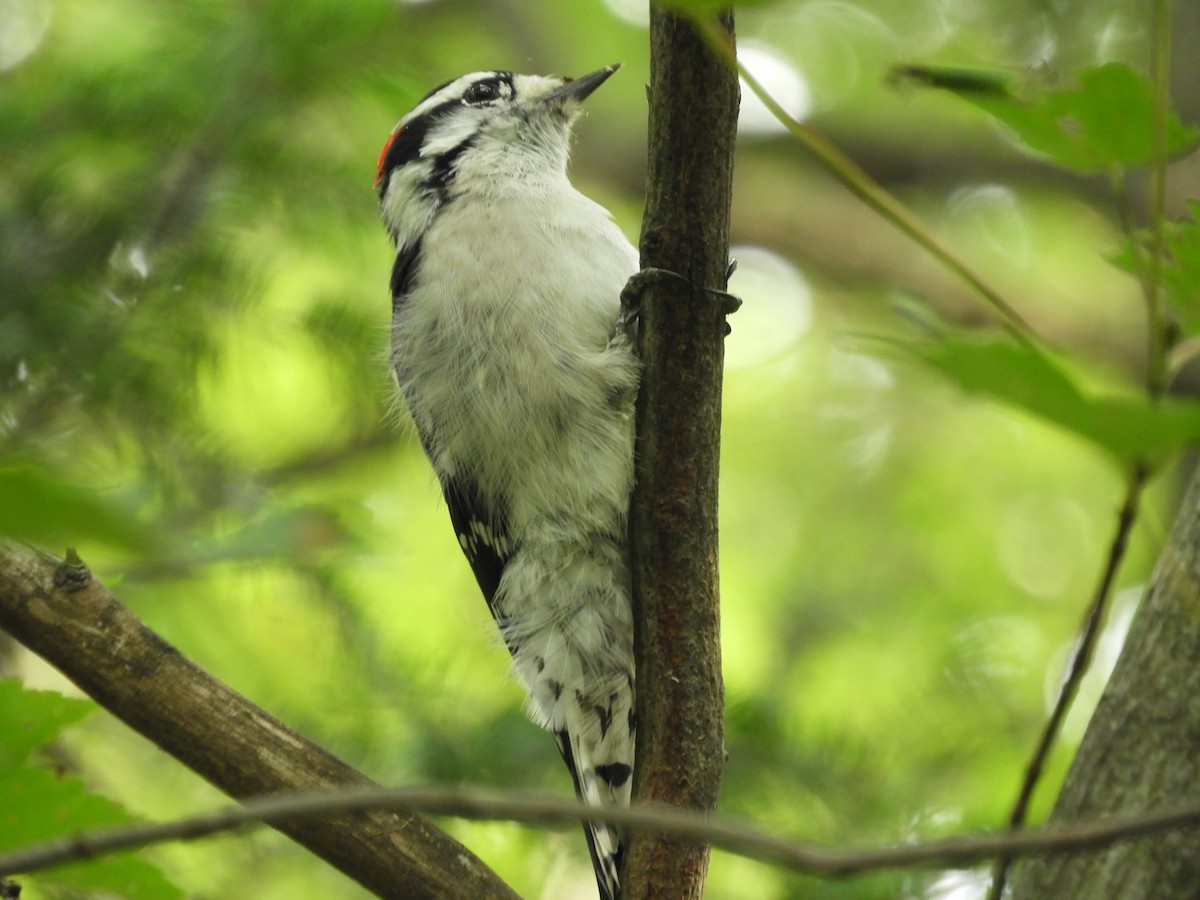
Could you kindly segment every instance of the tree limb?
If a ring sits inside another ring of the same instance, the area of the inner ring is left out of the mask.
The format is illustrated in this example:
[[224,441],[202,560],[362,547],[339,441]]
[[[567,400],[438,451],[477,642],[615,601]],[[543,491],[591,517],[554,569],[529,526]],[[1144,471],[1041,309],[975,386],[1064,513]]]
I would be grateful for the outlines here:
[[[1117,664],[1083,738],[1051,816],[1052,823],[1072,823],[1157,804],[1200,800],[1196,750],[1200,743],[1200,478],[1194,480],[1146,593],[1132,623]],[[1103,852],[1031,861],[1019,867],[1013,880],[1012,898],[1088,897],[1154,898],[1195,896],[1200,879],[1200,831],[1186,831],[1111,847]]]
[[[733,151],[738,103],[737,74],[711,51],[690,21],[652,4],[647,203],[640,246],[643,269],[665,269],[683,277],[650,281],[640,296],[639,351],[645,367],[638,405],[637,485],[631,509],[638,693],[638,730],[634,796],[641,800],[705,810],[715,809],[724,762],[717,564],[717,497],[724,321],[720,300],[705,288],[725,288]],[[703,843],[634,833],[628,850],[625,898],[701,896],[709,852]],[[732,40],[732,12],[726,12],[720,21]]]
[[[11,543],[0,541],[0,627],[55,666],[103,707],[230,796],[240,799],[281,792],[350,786],[373,787],[367,777],[290,729],[199,668],[130,613],[71,553],[67,561]],[[457,896],[512,898],[516,896],[484,863],[431,823],[415,815],[376,811],[338,818],[290,820],[274,826],[371,891],[380,895],[422,898]]]

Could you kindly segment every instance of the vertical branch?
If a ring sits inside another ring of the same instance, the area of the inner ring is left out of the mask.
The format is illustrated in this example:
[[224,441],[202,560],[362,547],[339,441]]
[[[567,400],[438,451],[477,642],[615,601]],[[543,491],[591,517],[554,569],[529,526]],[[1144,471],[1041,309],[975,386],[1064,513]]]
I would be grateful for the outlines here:
[[[725,288],[733,156],[738,100],[737,73],[711,50],[691,22],[652,4],[647,205],[641,240],[642,267],[665,269],[684,277],[650,281],[641,295],[639,350],[645,367],[638,407],[638,481],[631,511],[634,574],[639,724],[634,792],[635,798],[707,811],[716,807],[723,767],[723,691],[720,656],[717,533],[717,499],[724,323],[721,299],[708,290]],[[707,869],[708,847],[696,842],[634,834],[629,848],[626,897],[700,897]],[[732,42],[733,13],[725,12],[720,22]]]

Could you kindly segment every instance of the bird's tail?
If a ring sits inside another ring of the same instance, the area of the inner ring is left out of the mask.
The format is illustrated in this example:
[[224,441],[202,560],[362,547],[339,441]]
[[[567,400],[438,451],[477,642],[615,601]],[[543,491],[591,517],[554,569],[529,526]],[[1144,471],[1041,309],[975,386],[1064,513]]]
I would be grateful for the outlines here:
[[[554,733],[560,751],[572,776],[577,795],[586,805],[599,808],[630,806],[636,726],[633,707],[634,697],[632,679],[595,703],[583,698],[566,706],[579,715],[567,714],[567,727]],[[622,829],[600,822],[585,822],[584,826],[601,900],[618,900],[621,892],[619,876],[625,845]]]

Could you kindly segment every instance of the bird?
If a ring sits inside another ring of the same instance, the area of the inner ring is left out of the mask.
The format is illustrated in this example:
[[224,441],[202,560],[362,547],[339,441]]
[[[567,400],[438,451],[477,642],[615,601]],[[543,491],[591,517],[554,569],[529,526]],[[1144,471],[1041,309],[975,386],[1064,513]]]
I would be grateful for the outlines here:
[[[512,671],[527,693],[526,712],[533,723],[553,734],[581,801],[592,807],[626,807],[630,803],[636,732],[634,648],[628,509],[634,478],[634,408],[641,370],[633,341],[636,319],[621,303],[622,289],[639,268],[639,255],[605,208],[575,189],[567,175],[572,130],[587,98],[620,68],[614,64],[577,78],[480,70],[435,87],[394,127],[379,156],[375,183],[383,222],[397,250],[391,274],[391,363],[400,392],[442,491],[456,535],[512,659]],[[601,900],[618,899],[625,834],[603,822],[584,826]]]

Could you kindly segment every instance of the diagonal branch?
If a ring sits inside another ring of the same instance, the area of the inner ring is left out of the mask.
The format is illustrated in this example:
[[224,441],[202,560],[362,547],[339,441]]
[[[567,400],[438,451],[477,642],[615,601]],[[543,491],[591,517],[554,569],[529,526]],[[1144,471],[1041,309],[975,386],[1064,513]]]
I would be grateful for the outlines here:
[[[375,787],[367,777],[279,722],[195,665],[136,618],[70,552],[68,561],[0,540],[0,627],[55,666],[103,707],[230,796],[238,799],[275,793],[346,787]],[[491,870],[455,840],[421,817],[378,810],[350,817],[280,821],[278,829],[378,895],[418,898],[468,895],[483,898],[512,898],[516,896]]]
[[750,70],[737,59],[732,42],[724,37],[710,20],[698,16],[695,21],[712,47],[736,69],[750,90],[768,110],[841,184],[873,210],[924,249],[944,267],[973,289],[998,314],[1003,325],[1014,338],[1037,352],[1042,352],[1040,341],[1032,328],[1010,303],[946,245],[912,212],[818,130],[792,117],[758,80]]

